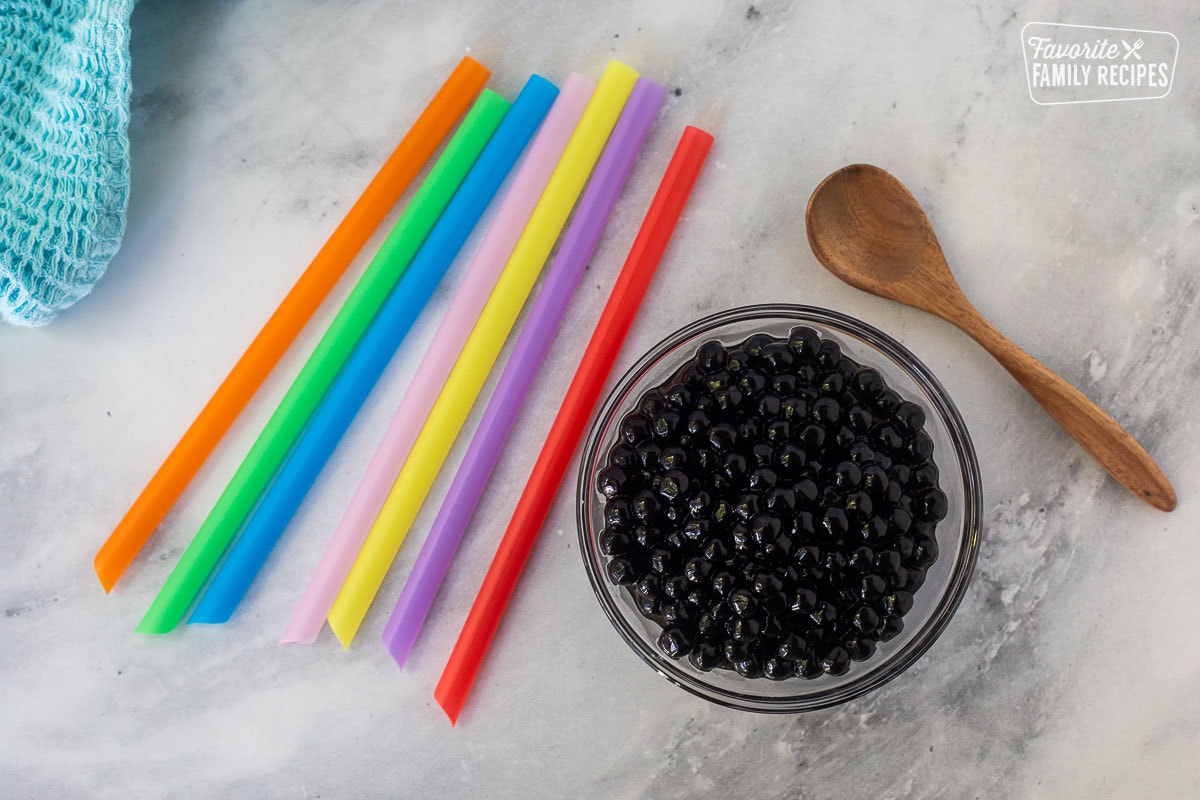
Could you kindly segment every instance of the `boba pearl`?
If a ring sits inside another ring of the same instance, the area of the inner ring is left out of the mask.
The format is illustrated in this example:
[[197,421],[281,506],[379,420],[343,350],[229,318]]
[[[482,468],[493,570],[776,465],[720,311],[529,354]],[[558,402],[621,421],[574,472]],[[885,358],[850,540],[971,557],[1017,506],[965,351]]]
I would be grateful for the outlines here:
[[798,325],[782,338],[758,332],[739,342],[706,340],[674,375],[642,395],[617,425],[617,437],[596,477],[595,488],[604,501],[604,526],[597,539],[608,577],[659,630],[656,645],[665,656],[704,672],[723,668],[750,680],[789,681],[842,676],[874,657],[880,645],[900,635],[928,571],[938,558],[937,525],[950,511],[942,488],[924,407],[891,388],[877,369],[859,364],[838,342]]

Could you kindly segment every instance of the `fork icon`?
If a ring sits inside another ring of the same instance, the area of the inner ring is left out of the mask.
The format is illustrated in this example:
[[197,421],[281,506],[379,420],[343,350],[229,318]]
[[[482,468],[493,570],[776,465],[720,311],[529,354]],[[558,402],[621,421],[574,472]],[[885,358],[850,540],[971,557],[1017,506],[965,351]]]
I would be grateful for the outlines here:
[[1126,50],[1123,60],[1128,60],[1129,56],[1134,56],[1138,61],[1142,60],[1141,55],[1137,52],[1144,44],[1144,40],[1138,38],[1131,47],[1129,43],[1122,39],[1121,42]]

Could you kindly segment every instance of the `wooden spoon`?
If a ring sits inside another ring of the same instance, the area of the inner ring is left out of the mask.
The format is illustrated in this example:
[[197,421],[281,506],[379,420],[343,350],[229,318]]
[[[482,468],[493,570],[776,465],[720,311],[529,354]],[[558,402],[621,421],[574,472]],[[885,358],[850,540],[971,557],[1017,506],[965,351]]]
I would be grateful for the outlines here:
[[1176,495],[1167,478],[1143,448],[1128,432],[1084,395],[1001,334],[969,302],[954,279],[931,225],[914,197],[896,178],[876,166],[857,164],[835,171],[819,185],[808,202],[806,221],[809,243],[818,260],[837,277],[860,289],[928,311],[956,325],[989,351],[1012,375],[1115,479],[1153,507],[1169,512],[1176,506]]

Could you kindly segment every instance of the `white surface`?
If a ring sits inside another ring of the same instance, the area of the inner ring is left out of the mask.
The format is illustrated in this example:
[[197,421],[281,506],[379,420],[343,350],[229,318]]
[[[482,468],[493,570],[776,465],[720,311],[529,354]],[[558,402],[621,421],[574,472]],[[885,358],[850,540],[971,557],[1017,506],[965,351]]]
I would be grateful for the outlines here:
[[[692,797],[713,792],[749,797],[1190,797],[1200,783],[1200,647],[1194,634],[1200,562],[1192,517],[1200,474],[1193,406],[1200,368],[1194,345],[1200,236],[1200,140],[1196,112],[1200,24],[1188,2],[959,4],[719,3],[271,3],[175,4],[145,0],[133,15],[133,184],[126,243],[93,293],[48,328],[0,330],[0,789],[4,797]],[[835,710],[776,718],[724,710],[677,690],[637,661],[598,610],[580,564],[568,478],[457,728],[450,727],[431,694],[520,488],[683,125],[708,128],[718,143],[616,368],[683,323],[725,307],[780,299],[832,307],[887,329],[925,360],[956,398],[979,452],[985,488],[983,548],[972,588],[944,636],[918,665],[879,692]],[[673,90],[506,454],[406,670],[399,672],[376,641],[452,472],[444,472],[352,650],[344,653],[327,631],[314,647],[281,648],[275,643],[461,274],[461,257],[315,487],[232,623],[147,639],[132,630],[373,250],[368,249],[111,595],[106,597],[92,575],[91,557],[453,64],[467,51],[495,70],[491,86],[511,97],[533,70],[559,81],[573,69],[597,78],[608,58],[620,58]],[[1000,328],[1115,414],[1163,465],[1181,499],[1170,516],[1141,505],[1111,480],[974,344],[942,321],[841,286],[812,258],[802,227],[805,200],[825,174],[855,160],[891,169],[925,205],[965,291]],[[1028,93],[1018,32],[1030,20],[1172,31],[1181,43],[1174,89],[1161,101],[1035,106]]]

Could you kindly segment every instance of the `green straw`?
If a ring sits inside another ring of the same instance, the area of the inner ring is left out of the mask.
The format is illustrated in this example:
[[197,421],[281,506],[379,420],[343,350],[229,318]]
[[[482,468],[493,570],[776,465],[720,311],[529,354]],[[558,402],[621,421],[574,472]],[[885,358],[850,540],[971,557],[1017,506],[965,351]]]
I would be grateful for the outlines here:
[[136,630],[140,633],[168,633],[181,622],[212,572],[382,304],[413,258],[511,105],[491,90],[484,90],[352,291],[156,597]]

